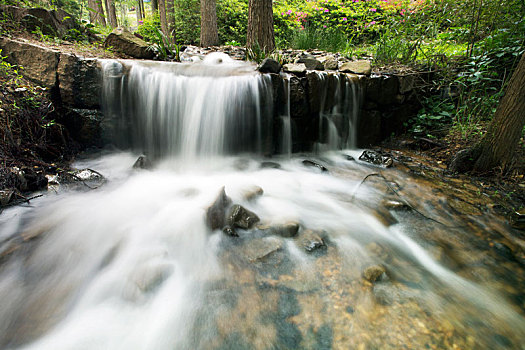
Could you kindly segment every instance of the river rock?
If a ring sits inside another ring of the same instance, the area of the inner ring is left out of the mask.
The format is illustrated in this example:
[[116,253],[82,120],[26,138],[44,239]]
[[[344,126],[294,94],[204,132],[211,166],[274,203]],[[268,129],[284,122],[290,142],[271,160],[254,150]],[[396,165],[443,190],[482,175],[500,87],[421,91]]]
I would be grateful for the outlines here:
[[228,225],[225,225],[222,230],[224,234],[226,234],[228,236],[235,237],[239,237],[238,233],[232,227]]
[[291,63],[283,65],[283,69],[284,71],[290,73],[301,76],[305,76],[304,75],[307,69],[305,64],[301,63],[298,63],[294,64]]
[[377,281],[381,278],[382,278],[386,271],[384,267],[380,265],[373,265],[368,267],[363,271],[362,275],[364,279],[372,283],[376,282]]
[[261,187],[257,186],[254,186],[242,192],[243,199],[250,201],[251,201],[263,195],[264,191]]
[[240,205],[236,204],[230,209],[227,220],[228,224],[233,227],[238,227],[244,229],[250,229],[255,224],[260,221],[259,217],[254,213],[248,210]]
[[135,36],[125,28],[120,27],[114,29],[113,32],[108,35],[104,43],[105,48],[111,48],[115,51],[122,53],[135,58],[144,59],[152,59],[155,55],[153,51],[149,49],[149,45],[144,40],[140,39]]
[[324,66],[321,62],[314,58],[308,57],[302,57],[297,60],[297,63],[302,64],[300,63],[304,64],[307,70],[324,70]]
[[212,230],[220,229],[226,225],[226,211],[231,203],[231,199],[226,195],[225,191],[225,187],[222,187],[216,199],[210,207],[206,211],[206,222],[209,228]]
[[289,223],[278,225],[273,226],[268,229],[268,231],[272,234],[274,234],[285,238],[289,238],[294,237],[297,235],[299,228],[299,223],[295,222],[289,222]]
[[276,74],[280,72],[281,68],[281,66],[279,62],[273,59],[269,58],[265,58],[261,63],[258,69],[261,73],[274,73]]
[[387,168],[393,166],[393,161],[392,157],[388,154],[381,152],[374,151],[370,150],[366,150],[360,155],[359,160],[376,165],[379,165]]
[[281,168],[281,166],[280,164],[275,162],[266,161],[261,163],[260,168],[264,168],[279,169]]
[[309,167],[313,167],[318,169],[322,171],[323,172],[328,172],[328,169],[324,166],[323,165],[312,160],[303,160],[302,163],[304,166]]
[[263,238],[255,239],[250,241],[246,243],[242,252],[244,256],[247,260],[251,262],[255,262],[263,260],[271,255],[276,252],[282,249],[282,241],[275,237],[265,237]]
[[386,199],[381,202],[381,205],[388,209],[393,210],[409,210],[410,208],[407,204],[399,200],[393,199]]
[[304,230],[299,238],[300,245],[306,252],[311,253],[322,250],[326,249],[326,245],[323,239],[317,232],[310,230]]
[[8,205],[13,199],[14,193],[14,191],[12,190],[0,190],[0,207]]
[[325,70],[338,70],[339,63],[338,62],[337,58],[336,58],[333,56],[326,56],[322,62],[324,66]]
[[152,164],[148,157],[144,155],[140,155],[142,156],[139,156],[133,165],[133,169],[150,169],[152,168]]
[[356,61],[353,61],[347,62],[342,65],[340,69],[341,72],[368,75],[372,74],[371,73],[371,66],[370,61],[366,60],[360,60]]

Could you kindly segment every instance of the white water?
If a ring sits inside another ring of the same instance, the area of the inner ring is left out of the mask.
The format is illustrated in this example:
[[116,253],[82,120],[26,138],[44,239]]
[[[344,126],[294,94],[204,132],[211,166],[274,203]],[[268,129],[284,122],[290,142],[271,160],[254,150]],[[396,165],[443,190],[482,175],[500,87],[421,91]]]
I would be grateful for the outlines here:
[[[149,63],[128,64],[129,75],[122,77],[119,72],[123,68],[114,62],[105,62],[106,79],[115,74],[115,80],[106,80],[106,98],[114,98],[118,108],[106,107],[120,123],[139,123],[127,129],[133,145],[163,157],[152,171],[134,171],[130,168],[138,154],[125,152],[105,155],[79,162],[76,166],[94,168],[107,176],[108,184],[94,191],[69,190],[35,200],[31,208],[18,207],[7,210],[0,217],[0,238],[4,242],[23,237],[39,237],[18,250],[0,266],[0,347],[11,349],[58,350],[81,349],[182,349],[219,348],[224,337],[220,332],[225,324],[235,330],[249,329],[262,348],[286,348],[277,336],[262,336],[262,328],[270,325],[277,330],[283,325],[265,314],[269,312],[257,293],[239,296],[237,307],[247,313],[254,309],[260,318],[242,319],[213,317],[228,308],[224,302],[209,297],[220,293],[209,285],[225,283],[225,294],[235,294],[233,288],[255,288],[249,274],[265,279],[274,267],[254,265],[243,260],[244,249],[250,248],[252,231],[240,231],[241,238],[226,237],[219,229],[213,232],[205,225],[206,208],[212,203],[223,186],[231,200],[258,214],[264,227],[298,221],[301,235],[305,230],[325,232],[331,245],[330,257],[353,277],[333,278],[333,284],[357,282],[357,291],[361,290],[361,272],[368,264],[389,263],[366,249],[370,242],[384,244],[393,258],[414,264],[406,270],[424,270],[426,279],[418,283],[418,302],[436,307],[430,312],[435,318],[451,310],[459,314],[479,312],[481,328],[457,327],[457,332],[477,337],[482,348],[491,344],[483,330],[500,327],[511,330],[518,339],[525,333],[525,321],[498,293],[464,279],[442,266],[419,244],[418,229],[399,225],[384,227],[366,207],[373,207],[383,195],[382,191],[360,183],[370,168],[345,161],[341,154],[323,155],[333,175],[302,166],[302,158],[276,159],[283,169],[261,169],[258,155],[246,157],[223,155],[233,151],[259,151],[262,115],[260,102],[268,88],[266,78],[245,71],[234,79],[223,76],[249,68],[228,63],[224,57],[214,57],[222,60],[224,71],[204,65],[200,69]],[[310,280],[319,280],[326,271],[317,265],[322,259],[308,255],[295,239],[269,235],[262,240],[282,242],[281,251],[290,259],[291,275],[307,274]],[[376,307],[367,294],[355,303],[367,311],[354,317],[363,325],[371,324]],[[314,325],[324,321],[338,327],[337,310],[331,308],[317,314],[303,316]],[[229,137],[244,136],[230,130],[232,118],[234,125],[248,125],[248,142],[232,144]],[[385,311],[390,317],[382,327],[388,329],[389,323],[404,322],[403,306]],[[262,187],[264,194],[255,200],[247,200],[244,195],[255,186]],[[255,113],[243,116],[252,121],[243,124],[235,113],[247,109]],[[313,294],[320,300],[328,299],[333,291],[321,289]],[[127,103],[137,106],[139,114],[119,115],[128,108]],[[354,88],[347,88],[344,97],[359,100]],[[427,319],[428,315],[422,312],[411,318]],[[230,267],[235,263],[241,265],[241,273]],[[362,335],[348,330],[349,338]],[[370,338],[389,342],[371,333]],[[228,254],[237,254],[230,260],[223,257]],[[358,151],[347,151],[357,158]],[[130,78],[124,85],[120,80]],[[213,72],[214,76],[200,76]]]

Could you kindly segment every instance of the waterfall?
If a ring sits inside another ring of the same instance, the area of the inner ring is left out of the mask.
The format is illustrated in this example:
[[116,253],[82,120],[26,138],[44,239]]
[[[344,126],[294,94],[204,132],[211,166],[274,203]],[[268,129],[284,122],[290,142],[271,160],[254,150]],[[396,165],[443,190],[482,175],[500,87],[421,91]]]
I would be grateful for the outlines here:
[[268,75],[257,74],[253,66],[242,62],[236,63],[225,55],[217,54],[199,64],[185,64],[142,62],[119,62],[111,60],[102,62],[103,78],[103,111],[107,118],[111,119],[115,128],[116,141],[119,146],[130,147],[154,157],[173,156],[187,159],[204,158],[227,154],[247,152],[262,153],[262,140],[268,128],[263,129],[263,121],[271,120],[272,106],[271,80]]

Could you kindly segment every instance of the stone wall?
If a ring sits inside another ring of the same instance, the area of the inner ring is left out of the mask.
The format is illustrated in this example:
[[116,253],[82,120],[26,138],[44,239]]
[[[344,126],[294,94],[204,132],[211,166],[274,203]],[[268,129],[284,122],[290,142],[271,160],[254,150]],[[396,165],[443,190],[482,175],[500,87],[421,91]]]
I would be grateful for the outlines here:
[[[283,115],[289,98],[294,152],[312,150],[315,143],[326,141],[327,136],[323,134],[323,121],[321,116],[336,105],[341,98],[340,94],[349,94],[349,86],[358,91],[359,96],[359,115],[354,126],[358,147],[367,147],[376,145],[389,136],[403,130],[405,122],[417,113],[420,107],[416,97],[415,80],[421,78],[416,75],[386,74],[354,74],[335,70],[323,72],[303,69],[293,73],[293,66],[277,74],[269,73],[272,77],[274,114],[274,128],[267,142],[274,145],[267,150],[274,153],[278,151],[281,137],[277,119]],[[7,61],[23,67],[22,74],[31,81],[50,90],[58,105],[64,108],[63,118],[62,122],[81,143],[87,146],[101,144],[101,121],[103,117],[100,111],[101,77],[100,67],[96,59],[89,59],[58,51],[20,40],[0,38],[0,48]],[[332,120],[342,138],[347,138],[351,132],[346,117],[334,116]]]

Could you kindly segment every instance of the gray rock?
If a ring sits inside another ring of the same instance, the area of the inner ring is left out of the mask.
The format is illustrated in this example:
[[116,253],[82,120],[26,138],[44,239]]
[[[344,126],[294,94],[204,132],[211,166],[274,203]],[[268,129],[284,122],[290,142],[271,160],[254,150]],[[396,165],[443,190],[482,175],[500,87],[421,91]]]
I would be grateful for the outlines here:
[[377,165],[379,165],[387,168],[393,166],[393,160],[391,156],[385,153],[381,153],[376,151],[369,150],[366,150],[360,155],[359,160],[372,164]]
[[231,199],[227,196],[225,192],[224,186],[220,191],[216,199],[210,207],[206,211],[206,222],[209,228],[213,230],[223,228],[226,224],[226,211],[231,203]]
[[113,32],[108,35],[104,43],[105,48],[111,48],[115,51],[122,53],[135,58],[144,59],[150,59],[155,56],[154,52],[149,49],[149,45],[143,40],[135,36],[130,32],[127,29],[119,27],[114,29]]
[[274,73],[276,74],[280,72],[281,68],[281,66],[279,62],[273,59],[269,58],[265,58],[261,63],[258,69],[261,73]]
[[336,58],[333,56],[327,56],[323,61],[324,68],[327,70],[338,70],[339,63],[338,62],[337,58]]
[[61,53],[60,57],[60,61],[57,68],[57,72],[61,101],[67,105],[79,108],[85,108],[90,109],[99,108],[100,101],[101,83],[100,70],[96,59],[86,59],[70,54]]
[[368,75],[372,74],[371,73],[371,66],[370,61],[366,60],[360,60],[356,61],[353,61],[347,62],[342,65],[340,69],[341,72]]
[[244,229],[250,229],[255,224],[260,221],[259,217],[254,213],[248,210],[240,205],[236,204],[230,209],[227,220],[228,224],[232,227],[238,227]]
[[265,237],[265,238],[250,240],[252,241],[247,242],[242,251],[243,254],[246,259],[251,262],[255,262],[263,260],[271,255],[276,252],[282,249],[282,242],[280,239],[273,237]]
[[512,227],[517,229],[524,230],[525,230],[525,209],[521,209],[521,210],[516,211],[512,214],[510,222],[511,222]]
[[324,66],[321,62],[314,58],[306,57],[304,57],[297,60],[297,63],[302,64],[300,63],[304,64],[307,70],[324,70]]
[[376,282],[377,281],[382,278],[386,271],[384,267],[379,265],[374,265],[367,267],[363,272],[363,278],[368,281],[372,283]]
[[316,168],[323,172],[328,172],[328,170],[326,167],[319,163],[311,160],[304,160],[303,159],[302,164],[307,167],[311,167]]
[[301,63],[294,64],[290,63],[284,65],[283,68],[284,71],[290,73],[302,76],[303,75],[305,74],[306,70],[307,69],[305,64]]
[[322,237],[317,233],[311,230],[304,230],[300,236],[299,239],[301,247],[308,253],[312,253],[317,251],[326,249],[326,245]]
[[239,237],[238,233],[234,230],[235,229],[228,225],[224,227],[223,226],[222,232],[228,236],[235,237]]
[[136,161],[133,165],[133,169],[151,169],[152,165],[151,161],[144,155],[142,155],[138,157]]
[[269,232],[276,235],[287,238],[295,237],[297,235],[299,228],[299,223],[295,222],[290,222],[285,224],[273,226],[268,229]]
[[305,89],[302,84],[300,79],[294,76],[290,77],[290,112],[292,118],[299,118],[308,116],[309,108]]
[[0,207],[8,205],[13,199],[14,191],[12,190],[0,190]]

